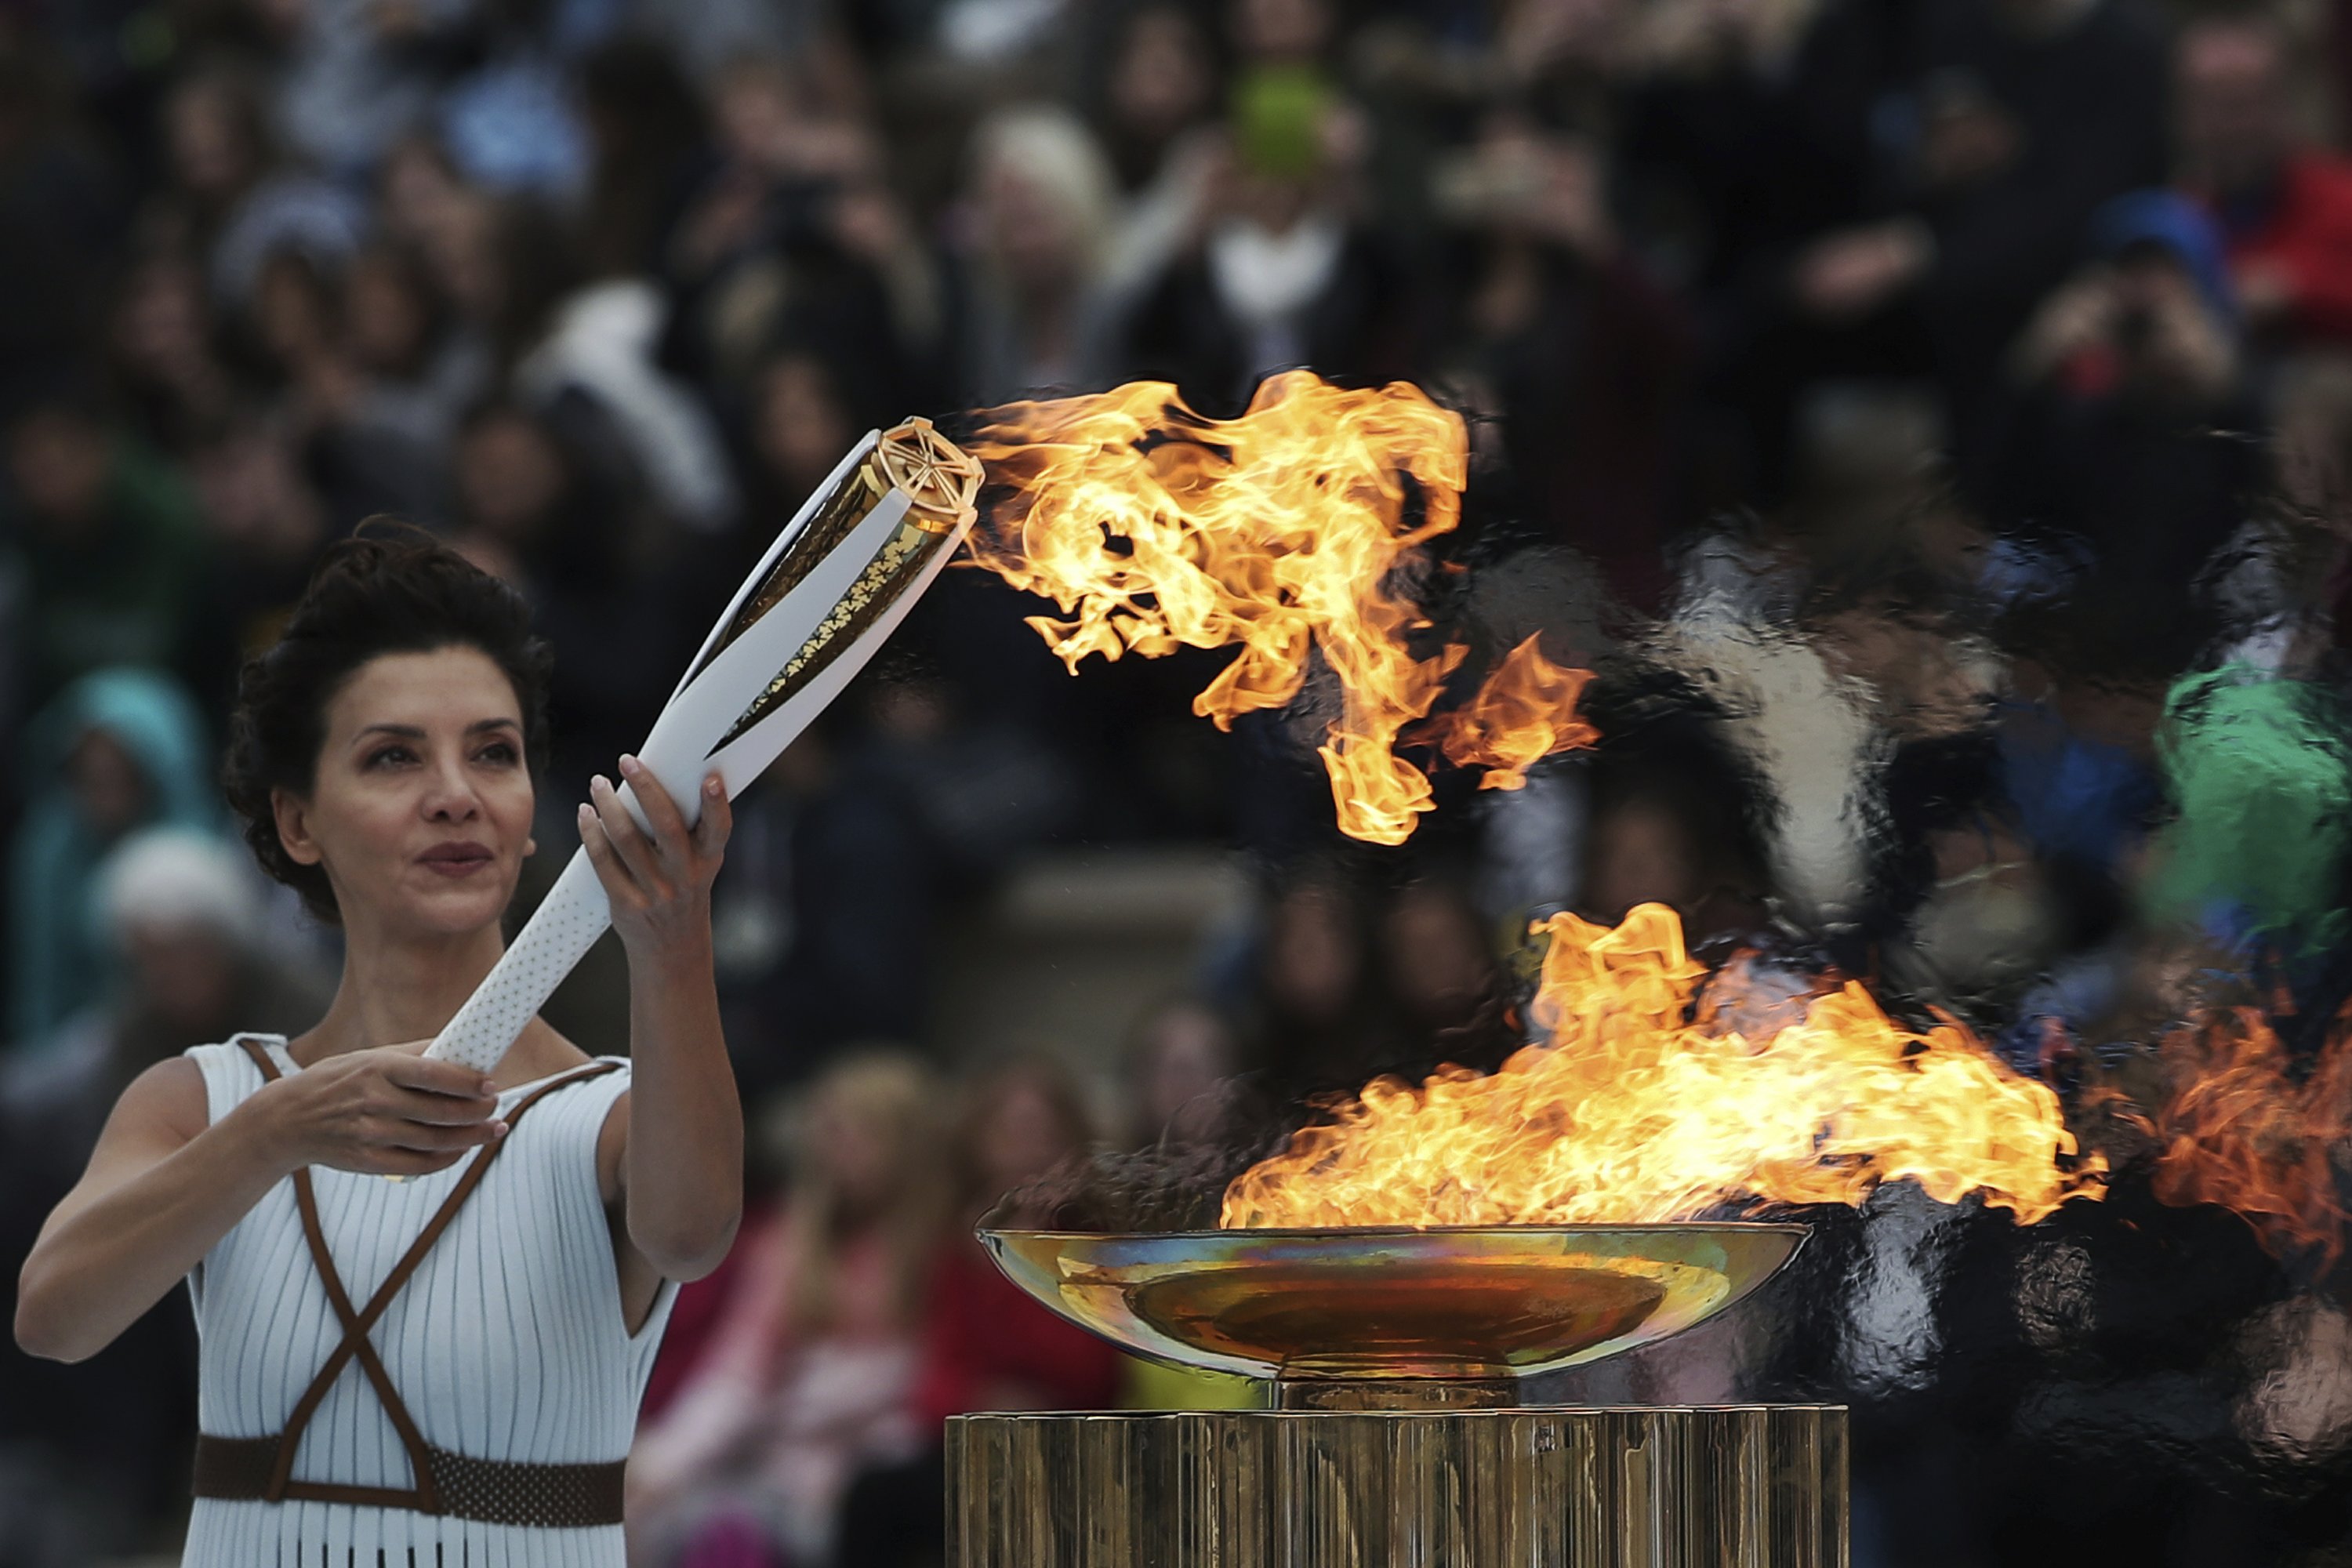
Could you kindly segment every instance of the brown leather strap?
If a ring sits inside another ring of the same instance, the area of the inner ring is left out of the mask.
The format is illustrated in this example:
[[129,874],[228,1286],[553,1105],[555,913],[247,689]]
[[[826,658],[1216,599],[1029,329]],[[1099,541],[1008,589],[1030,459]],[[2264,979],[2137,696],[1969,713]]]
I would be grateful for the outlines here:
[[[323,1287],[343,1331],[342,1338],[298,1402],[283,1431],[273,1437],[247,1439],[200,1438],[200,1444],[237,1444],[240,1456],[259,1452],[258,1445],[268,1444],[272,1467],[260,1496],[265,1500],[308,1500],[408,1508],[434,1515],[446,1511],[441,1483],[457,1467],[508,1463],[464,1458],[426,1444],[373,1347],[370,1331],[511,1139],[514,1126],[532,1105],[560,1089],[615,1070],[619,1064],[604,1062],[559,1077],[527,1095],[507,1115],[508,1135],[480,1148],[443,1203],[362,1309],[355,1311],[325,1242],[308,1167],[296,1170],[293,1179],[304,1235]],[[415,1485],[407,1490],[295,1481],[290,1470],[302,1435],[345,1365],[355,1358],[374,1389],[409,1458]],[[282,1076],[267,1051],[245,1036],[238,1040],[268,1082]]]
[[[594,1528],[622,1523],[625,1460],[597,1463],[546,1464],[477,1459],[428,1446],[426,1450],[442,1515],[499,1524],[560,1529]],[[277,1437],[224,1438],[206,1436],[197,1438],[194,1493],[200,1498],[223,1500],[267,1501],[280,1445]],[[323,1484],[295,1483],[289,1499],[383,1507],[415,1507],[408,1491]]]
[[[276,1461],[267,1495],[271,1501],[284,1499],[294,1485],[290,1467],[301,1435],[347,1359],[355,1355],[384,1409],[410,1460],[415,1483],[413,1506],[427,1513],[439,1512],[423,1439],[361,1325],[325,1242],[309,1169],[295,1171],[293,1180],[304,1235],[324,1289],[343,1330],[342,1341],[300,1399],[277,1447]],[[261,1068],[267,1082],[279,1076],[267,1052],[247,1038],[240,1042]],[[467,1174],[487,1163],[486,1158],[477,1158]],[[491,1145],[485,1155],[496,1154],[499,1145]]]

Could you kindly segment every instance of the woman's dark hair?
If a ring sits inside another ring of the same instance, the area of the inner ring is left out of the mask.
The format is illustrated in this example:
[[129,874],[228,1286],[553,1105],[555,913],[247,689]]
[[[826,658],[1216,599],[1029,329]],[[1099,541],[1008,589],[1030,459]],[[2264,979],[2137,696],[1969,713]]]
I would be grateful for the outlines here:
[[295,862],[279,838],[271,801],[273,789],[307,796],[314,786],[330,701],[355,672],[376,657],[460,647],[478,650],[499,666],[514,688],[523,720],[526,753],[534,774],[544,765],[548,749],[547,691],[552,665],[549,649],[531,631],[530,611],[519,594],[422,530],[383,519],[369,519],[355,535],[327,552],[275,645],[247,661],[240,674],[223,783],[247,840],[266,872],[297,890],[311,913],[332,924],[340,918],[324,868]]

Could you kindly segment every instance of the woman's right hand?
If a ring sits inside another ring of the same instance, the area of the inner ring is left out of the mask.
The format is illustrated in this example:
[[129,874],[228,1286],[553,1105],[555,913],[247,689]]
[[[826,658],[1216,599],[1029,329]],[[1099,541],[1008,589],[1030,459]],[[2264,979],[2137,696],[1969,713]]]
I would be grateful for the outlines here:
[[498,1104],[489,1079],[474,1068],[422,1056],[430,1042],[422,1040],[403,1045],[338,1053],[269,1084],[246,1102],[275,1157],[289,1171],[312,1164],[365,1173],[412,1176],[436,1173],[455,1164],[467,1151],[503,1136],[507,1123],[493,1117]]

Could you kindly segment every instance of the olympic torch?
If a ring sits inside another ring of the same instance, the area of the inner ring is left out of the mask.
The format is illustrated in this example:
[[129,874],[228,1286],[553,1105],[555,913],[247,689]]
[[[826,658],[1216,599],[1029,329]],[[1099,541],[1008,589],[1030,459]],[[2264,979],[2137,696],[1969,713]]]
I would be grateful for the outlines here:
[[[782,532],[711,631],[637,754],[691,823],[699,816],[701,779],[716,768],[730,799],[755,779],[863,668],[931,583],[972,526],[982,467],[920,418],[865,437]],[[608,900],[583,849],[574,856],[509,948],[425,1053],[488,1072],[611,921]],[[620,796],[642,826],[646,818],[625,784]]]

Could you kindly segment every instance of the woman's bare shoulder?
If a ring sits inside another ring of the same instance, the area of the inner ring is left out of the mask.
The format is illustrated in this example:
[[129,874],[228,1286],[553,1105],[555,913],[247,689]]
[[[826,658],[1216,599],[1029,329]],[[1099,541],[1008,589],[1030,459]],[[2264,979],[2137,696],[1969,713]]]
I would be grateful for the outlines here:
[[139,1136],[185,1143],[203,1132],[210,1122],[209,1099],[202,1069],[190,1057],[176,1056],[159,1061],[142,1071],[122,1091],[109,1121],[109,1133],[121,1130]]

